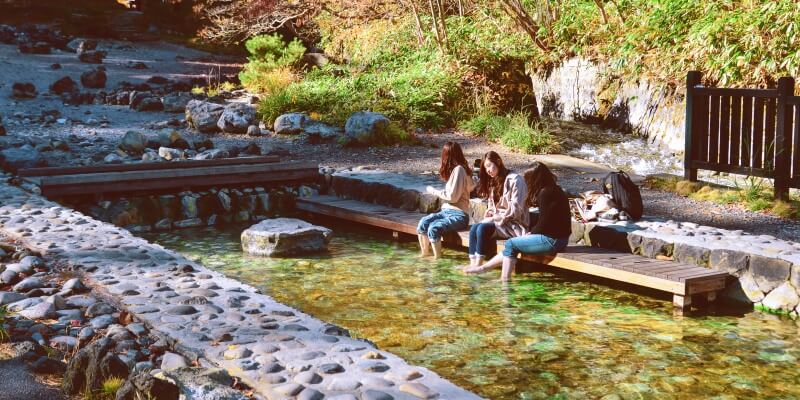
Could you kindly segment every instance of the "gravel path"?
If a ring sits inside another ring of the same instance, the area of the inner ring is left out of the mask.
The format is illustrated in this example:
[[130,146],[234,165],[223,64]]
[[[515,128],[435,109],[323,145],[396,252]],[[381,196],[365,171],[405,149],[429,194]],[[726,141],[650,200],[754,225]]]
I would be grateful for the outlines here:
[[68,399],[58,388],[48,386],[38,381],[21,359],[17,358],[0,360],[0,400],[36,400],[40,399],[55,400]]
[[[88,105],[69,107],[62,106],[58,99],[40,95],[36,99],[19,101],[9,97],[13,81],[33,81],[41,94],[55,80],[67,74],[78,80],[81,72],[90,69],[91,65],[77,63],[75,54],[59,52],[46,56],[19,54],[14,46],[0,44],[0,114],[11,137],[25,137],[41,142],[54,138],[70,138],[71,152],[52,151],[46,154],[51,165],[89,164],[113,151],[123,134],[129,130],[139,130],[154,137],[159,131],[152,124],[183,116],[161,112],[137,113],[124,106]],[[285,159],[314,161],[323,165],[341,168],[363,165],[394,171],[419,173],[437,171],[441,145],[450,139],[461,143],[469,160],[480,158],[488,150],[498,151],[511,169],[523,170],[535,162],[535,156],[514,153],[496,144],[457,132],[425,133],[418,135],[422,145],[393,147],[341,149],[334,144],[311,145],[286,137],[251,137],[227,134],[203,135],[184,129],[178,129],[188,140],[211,138],[219,148],[240,147],[252,142],[259,145],[263,152],[282,155]],[[163,42],[140,43],[105,41],[100,45],[109,51],[107,62],[110,89],[120,81],[142,82],[154,75],[176,78],[203,75],[222,64],[226,73],[237,66],[229,61],[216,60],[208,54]],[[748,211],[743,208],[687,199],[668,192],[643,190],[646,213],[664,218],[770,235],[787,240],[798,240],[800,236],[800,223]],[[571,170],[556,170],[563,186],[574,193],[597,188],[599,184]],[[36,117],[46,109],[58,109],[67,120],[65,124],[44,125],[23,122],[26,116]],[[590,139],[583,128],[566,131],[562,134],[572,147]],[[591,128],[598,138],[604,136],[609,141],[620,141],[620,136]],[[127,67],[130,61],[143,62],[150,67],[146,70],[134,70]],[[62,70],[52,70],[48,67],[56,61],[62,64]]]

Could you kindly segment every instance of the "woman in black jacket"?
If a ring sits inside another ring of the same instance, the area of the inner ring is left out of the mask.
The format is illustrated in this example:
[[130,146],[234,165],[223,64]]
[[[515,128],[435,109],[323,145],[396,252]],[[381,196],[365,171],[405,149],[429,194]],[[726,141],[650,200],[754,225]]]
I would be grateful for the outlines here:
[[527,170],[524,174],[524,179],[528,188],[526,202],[527,206],[539,207],[539,218],[535,226],[531,227],[529,234],[506,240],[504,251],[480,266],[465,269],[464,273],[479,273],[502,265],[501,281],[508,281],[513,273],[517,259],[518,253],[533,254],[544,254],[560,252],[566,247],[571,231],[571,216],[568,199],[563,190],[557,185],[555,176],[546,165],[539,163],[535,168]]

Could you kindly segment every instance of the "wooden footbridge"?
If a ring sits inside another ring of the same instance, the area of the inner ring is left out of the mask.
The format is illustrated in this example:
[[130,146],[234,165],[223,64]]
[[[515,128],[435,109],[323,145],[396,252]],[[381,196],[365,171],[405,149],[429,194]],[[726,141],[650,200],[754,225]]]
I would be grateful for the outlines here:
[[317,164],[309,162],[281,161],[275,156],[261,156],[257,157],[243,157],[208,160],[193,160],[166,162],[156,162],[125,164],[114,164],[80,167],[48,167],[19,170],[18,175],[24,180],[38,186],[44,196],[52,198],[86,195],[149,193],[164,191],[178,191],[217,186],[226,186],[269,184],[285,184],[315,182],[319,175]]
[[[690,309],[693,297],[702,296],[709,301],[715,300],[717,292],[724,289],[728,277],[727,273],[673,261],[663,261],[621,252],[586,246],[569,246],[567,250],[556,255],[540,256],[521,255],[524,260],[607,279],[668,292],[673,294],[673,303],[677,312],[682,313]],[[321,195],[308,198],[297,199],[296,207],[300,210],[314,214],[334,217],[390,230],[395,233],[417,234],[416,225],[423,214],[353,200]],[[445,242],[453,245],[466,247],[468,243],[468,231],[444,237]],[[502,249],[503,243],[498,241],[498,248]]]

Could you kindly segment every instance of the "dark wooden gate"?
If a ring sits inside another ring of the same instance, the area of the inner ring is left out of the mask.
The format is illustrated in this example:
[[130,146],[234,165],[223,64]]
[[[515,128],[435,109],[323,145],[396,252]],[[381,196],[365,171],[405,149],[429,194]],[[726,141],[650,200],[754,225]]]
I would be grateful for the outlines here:
[[800,97],[794,95],[794,78],[784,77],[779,79],[777,88],[759,89],[705,87],[701,85],[701,72],[691,70],[687,75],[684,178],[696,182],[698,169],[708,170],[774,179],[775,198],[787,198],[790,187],[800,188]]

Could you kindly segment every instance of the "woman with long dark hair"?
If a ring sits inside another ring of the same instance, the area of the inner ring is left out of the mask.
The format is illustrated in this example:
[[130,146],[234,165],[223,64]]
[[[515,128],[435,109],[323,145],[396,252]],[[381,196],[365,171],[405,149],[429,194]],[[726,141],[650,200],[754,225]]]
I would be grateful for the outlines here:
[[496,253],[496,239],[505,239],[522,235],[526,233],[529,222],[529,214],[524,204],[524,197],[527,191],[524,180],[517,174],[509,171],[505,166],[500,156],[495,151],[490,151],[485,154],[481,164],[479,176],[478,195],[483,198],[487,199],[488,205],[484,218],[480,223],[471,225],[469,239],[469,247],[470,267],[475,267],[481,264],[487,257]]
[[446,182],[444,190],[438,190],[430,186],[426,187],[427,192],[440,198],[443,202],[439,212],[425,216],[419,222],[417,230],[419,243],[422,256],[429,256],[432,252],[435,258],[440,258],[442,254],[442,237],[444,233],[458,231],[466,228],[469,223],[469,205],[470,193],[474,186],[471,176],[472,172],[458,143],[447,141],[442,149],[439,173],[441,179]]
[[560,252],[567,246],[571,230],[571,216],[568,199],[561,187],[556,182],[556,177],[545,164],[539,163],[535,168],[527,170],[523,175],[529,189],[525,198],[526,212],[528,206],[539,207],[539,218],[536,224],[530,230],[530,234],[508,239],[505,243],[505,248],[502,253],[497,255],[482,265],[465,269],[464,273],[480,273],[490,269],[502,266],[501,281],[508,281],[513,273],[516,263],[518,254],[544,254]]

